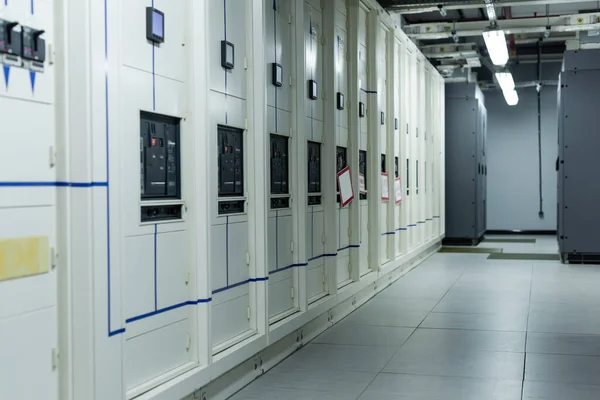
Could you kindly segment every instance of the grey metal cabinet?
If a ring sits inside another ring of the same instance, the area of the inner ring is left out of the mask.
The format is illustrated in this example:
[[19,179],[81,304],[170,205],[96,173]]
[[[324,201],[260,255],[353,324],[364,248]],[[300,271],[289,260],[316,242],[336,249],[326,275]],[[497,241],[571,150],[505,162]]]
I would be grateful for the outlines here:
[[476,83],[451,83],[446,85],[446,230],[446,237],[444,242],[450,244],[475,244],[479,242],[485,233],[486,228],[487,156],[486,152],[487,132],[487,111],[484,104],[484,96]]
[[558,92],[558,176],[557,233],[560,253],[563,261],[573,263],[600,263],[600,182],[597,175],[600,170],[600,135],[598,107],[600,103],[600,49],[567,51],[564,56],[562,70],[560,74]]

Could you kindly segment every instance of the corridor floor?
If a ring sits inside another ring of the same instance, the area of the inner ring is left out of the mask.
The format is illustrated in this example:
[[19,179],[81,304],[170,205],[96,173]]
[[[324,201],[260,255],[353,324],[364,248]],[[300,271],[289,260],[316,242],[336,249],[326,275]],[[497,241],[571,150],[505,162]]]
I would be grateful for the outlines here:
[[[355,399],[366,400],[515,400],[519,399],[576,400],[600,400],[600,266],[563,265],[553,261],[518,261],[486,260],[487,254],[446,254],[437,253],[353,313],[234,396],[234,400],[313,400]],[[556,252],[555,239],[541,236],[535,244],[485,243],[481,245],[517,252]]]

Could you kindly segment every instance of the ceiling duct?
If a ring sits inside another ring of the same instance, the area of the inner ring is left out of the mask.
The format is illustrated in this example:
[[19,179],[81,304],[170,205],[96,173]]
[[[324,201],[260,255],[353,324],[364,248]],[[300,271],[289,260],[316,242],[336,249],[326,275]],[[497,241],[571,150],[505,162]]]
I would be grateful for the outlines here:
[[[428,12],[439,11],[440,5],[446,10],[453,10],[477,8],[481,8],[483,0],[457,0],[453,1],[417,0],[378,0],[380,4],[390,12],[398,12],[404,14],[426,13]],[[563,4],[567,2],[571,4],[589,2],[589,0],[498,0],[494,0],[495,5],[499,7],[524,6],[534,6],[558,4]]]

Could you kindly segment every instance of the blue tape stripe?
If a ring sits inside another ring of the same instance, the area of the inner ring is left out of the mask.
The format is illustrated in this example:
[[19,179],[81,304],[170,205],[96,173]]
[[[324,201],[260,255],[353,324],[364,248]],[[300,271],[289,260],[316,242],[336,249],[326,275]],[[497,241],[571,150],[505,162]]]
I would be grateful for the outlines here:
[[[187,301],[167,307],[151,312],[126,319],[126,323],[128,324],[157,315],[170,311],[183,307],[190,305],[196,305],[202,303],[207,303],[212,301],[212,297],[207,299],[200,299],[191,301]],[[113,334],[117,334],[115,332],[123,333],[126,329],[121,329],[118,331],[113,332]]]
[[91,187],[108,187],[108,182],[64,182],[60,181],[50,182],[41,182],[43,181],[36,182],[14,181],[12,182],[8,181],[0,182],[0,187],[74,187],[78,188]]
[[108,336],[110,337],[125,333],[125,328],[123,328],[110,332],[110,330]]
[[407,228],[397,228],[396,231],[407,231]]
[[[33,16],[34,13],[34,0],[31,0],[30,3],[30,11]],[[7,1],[4,3],[7,4]]]
[[380,235],[382,236],[391,235],[395,235],[395,232],[385,232]]
[[339,252],[350,248],[358,248],[361,246],[359,245],[349,245],[338,249],[337,251]]
[[292,264],[269,272],[270,275],[280,272],[296,267],[304,267],[308,265],[307,263],[299,263],[297,264]]
[[361,91],[368,94],[376,94],[379,93],[375,90],[368,90],[361,88],[360,89]]
[[409,224],[408,227],[415,227],[418,225],[414,224]]
[[258,278],[250,278],[246,280],[221,288],[213,290],[211,294],[217,294],[243,285],[249,283],[261,282],[268,281],[269,277],[262,277]]
[[421,224],[423,224],[427,222],[425,221],[419,221],[416,223]]
[[326,254],[317,255],[319,256],[312,257],[308,259],[309,262],[312,261],[322,258],[327,257],[333,257],[337,256],[337,253],[324,253]]
[[438,219],[441,217],[439,216],[433,216],[434,219]]

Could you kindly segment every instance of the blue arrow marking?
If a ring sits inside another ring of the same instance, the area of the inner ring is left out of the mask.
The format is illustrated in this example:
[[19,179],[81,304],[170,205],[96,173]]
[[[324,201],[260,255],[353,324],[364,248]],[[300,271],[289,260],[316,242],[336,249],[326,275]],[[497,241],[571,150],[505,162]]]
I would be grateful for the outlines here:
[[36,72],[34,71],[30,71],[30,79],[32,91],[33,94],[35,89]]
[[8,89],[9,84],[10,66],[4,65],[3,67],[5,84],[7,89]]

